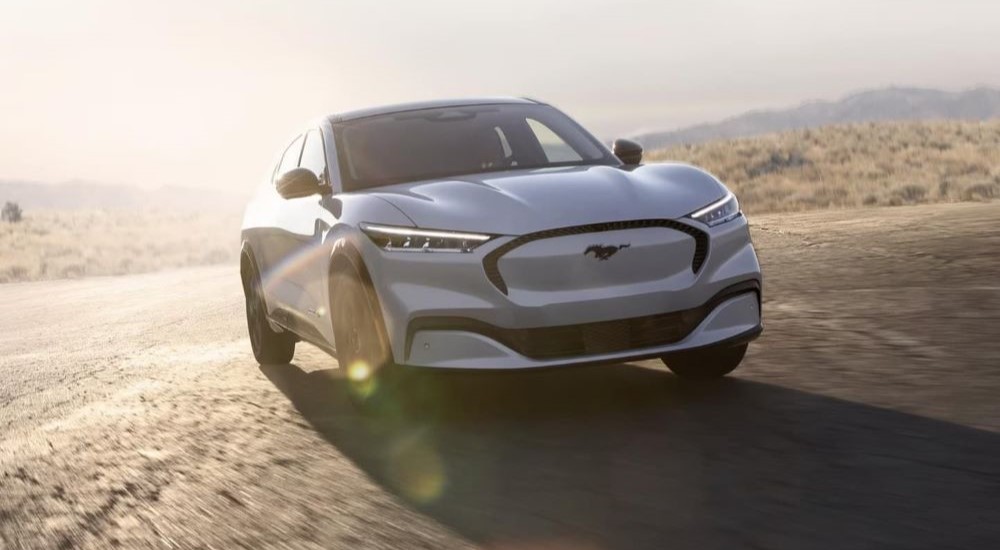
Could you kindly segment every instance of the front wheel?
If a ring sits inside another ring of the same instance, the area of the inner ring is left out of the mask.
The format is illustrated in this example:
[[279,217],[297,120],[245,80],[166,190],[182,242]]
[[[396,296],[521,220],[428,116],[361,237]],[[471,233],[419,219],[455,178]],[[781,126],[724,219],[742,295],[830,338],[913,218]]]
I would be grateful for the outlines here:
[[331,281],[332,315],[337,361],[345,372],[353,402],[365,409],[383,401],[389,393],[397,370],[393,364],[390,348],[385,332],[374,291],[364,284],[355,269],[348,267],[334,274]]
[[722,347],[714,347],[685,352],[680,352],[661,357],[661,359],[672,372],[681,378],[692,379],[710,379],[721,378],[736,369],[742,360],[748,347],[747,343],[734,346]]

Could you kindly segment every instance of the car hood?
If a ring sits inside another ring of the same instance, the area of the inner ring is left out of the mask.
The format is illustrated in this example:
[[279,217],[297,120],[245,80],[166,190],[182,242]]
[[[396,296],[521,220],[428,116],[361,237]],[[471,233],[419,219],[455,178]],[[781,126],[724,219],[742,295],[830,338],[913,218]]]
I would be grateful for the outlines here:
[[641,219],[680,218],[724,196],[726,188],[709,174],[692,166],[680,164],[652,164],[628,170],[609,166],[591,166],[538,169],[469,175],[381,187],[370,192],[396,206],[419,227],[513,235],[525,234],[548,229],[595,223]]

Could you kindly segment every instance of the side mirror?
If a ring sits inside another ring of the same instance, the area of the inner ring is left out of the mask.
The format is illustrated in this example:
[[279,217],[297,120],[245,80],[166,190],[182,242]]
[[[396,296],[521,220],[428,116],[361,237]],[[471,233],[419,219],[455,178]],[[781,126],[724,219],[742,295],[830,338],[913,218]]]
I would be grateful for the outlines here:
[[295,168],[283,174],[276,183],[276,188],[279,195],[286,199],[299,198],[321,193],[322,190],[319,178],[310,170],[306,168]]
[[641,145],[633,141],[625,139],[616,139],[613,144],[612,152],[617,157],[626,165],[637,165],[641,163],[642,159],[643,149]]

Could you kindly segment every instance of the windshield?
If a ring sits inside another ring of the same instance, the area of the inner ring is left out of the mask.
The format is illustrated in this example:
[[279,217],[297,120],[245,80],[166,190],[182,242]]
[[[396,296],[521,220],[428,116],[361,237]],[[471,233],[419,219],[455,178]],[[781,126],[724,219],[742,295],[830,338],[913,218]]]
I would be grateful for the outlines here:
[[349,191],[402,182],[503,170],[596,164],[615,165],[619,164],[596,139],[560,111],[544,105],[499,104],[437,108],[396,113],[359,119],[334,125],[344,189]]

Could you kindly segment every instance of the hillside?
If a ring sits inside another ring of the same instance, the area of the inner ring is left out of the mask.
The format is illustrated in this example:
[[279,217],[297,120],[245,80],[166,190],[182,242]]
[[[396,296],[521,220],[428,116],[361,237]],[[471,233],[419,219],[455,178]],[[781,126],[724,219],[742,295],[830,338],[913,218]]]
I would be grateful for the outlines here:
[[0,181],[0,205],[8,201],[19,203],[24,212],[21,223],[0,223],[0,283],[150,272],[164,269],[234,262],[238,256],[241,212],[246,199],[224,191],[202,190],[186,187],[163,187],[154,189],[76,181],[59,184],[7,181]]
[[752,136],[790,130],[811,128],[839,124],[865,122],[931,120],[974,120],[979,121],[1000,117],[1000,89],[980,88],[958,92],[911,88],[894,87],[857,93],[836,101],[821,101],[809,102],[790,109],[755,111],[714,123],[699,125],[672,131],[649,133],[635,137],[649,150],[678,144],[699,143],[713,140]]
[[649,152],[647,161],[676,160],[703,167],[722,179],[738,194],[745,209],[752,213],[844,207],[980,200],[1000,197],[1000,124],[1000,120],[984,122],[919,122],[854,124],[793,131],[766,136],[675,147]]
[[74,210],[99,209],[104,210],[141,210],[152,209],[184,212],[221,209],[226,210],[237,210],[242,208],[251,189],[244,195],[211,189],[198,189],[193,187],[171,186],[150,189],[127,185],[76,181],[55,184],[8,180],[0,180],[0,205],[5,201],[18,202],[26,211],[39,209]]
[[151,272],[165,269],[235,262],[238,257],[240,217],[234,212],[221,215],[191,212],[99,210],[26,210],[21,223],[0,223],[0,283]]

